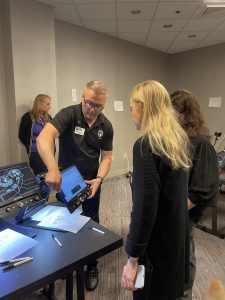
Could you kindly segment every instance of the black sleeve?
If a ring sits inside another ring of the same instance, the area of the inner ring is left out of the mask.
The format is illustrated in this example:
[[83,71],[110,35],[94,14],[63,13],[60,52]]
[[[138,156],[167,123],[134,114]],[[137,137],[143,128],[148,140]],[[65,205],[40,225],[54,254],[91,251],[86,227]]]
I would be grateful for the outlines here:
[[69,108],[71,107],[66,107],[68,108],[64,108],[57,113],[56,115],[50,122],[58,131],[60,136],[63,133],[67,126],[71,122],[72,122],[74,117],[71,109]]
[[217,194],[219,185],[218,163],[215,151],[212,145],[209,141],[204,140],[197,144],[194,150],[193,157],[193,164],[192,168],[190,172],[189,181],[188,196],[191,202],[196,205],[200,205],[206,203],[204,202],[209,201]]
[[101,149],[105,151],[111,151],[113,148],[113,137],[114,133],[113,128],[111,124],[111,122],[107,129],[101,146]]
[[21,142],[25,147],[27,142],[27,138],[30,134],[31,126],[32,121],[31,120],[30,113],[27,113],[22,116],[19,128],[19,131],[18,136]]
[[139,257],[144,254],[151,235],[152,230],[154,225],[157,214],[159,197],[160,183],[155,156],[149,151],[147,153],[141,149],[141,143],[139,139],[134,145],[133,150],[133,170],[132,193],[133,206],[132,210],[131,221],[128,235],[125,247],[126,253],[130,256],[135,257]]

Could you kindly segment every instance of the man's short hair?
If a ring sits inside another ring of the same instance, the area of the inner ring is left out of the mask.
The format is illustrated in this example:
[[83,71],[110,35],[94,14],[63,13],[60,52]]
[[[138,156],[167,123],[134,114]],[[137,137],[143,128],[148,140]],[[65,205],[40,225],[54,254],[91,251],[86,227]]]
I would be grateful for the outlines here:
[[102,81],[98,80],[93,80],[89,82],[86,85],[84,92],[88,90],[92,90],[93,91],[98,95],[100,94],[101,95],[105,95],[107,98],[107,89],[105,85]]

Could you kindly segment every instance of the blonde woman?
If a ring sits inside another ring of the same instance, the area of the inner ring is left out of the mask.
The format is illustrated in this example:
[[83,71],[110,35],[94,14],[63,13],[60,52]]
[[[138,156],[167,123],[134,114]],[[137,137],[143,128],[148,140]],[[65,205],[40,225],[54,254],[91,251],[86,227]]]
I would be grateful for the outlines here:
[[[183,295],[184,284],[188,276],[185,272],[188,262],[188,254],[186,250],[188,246],[187,201],[188,170],[191,163],[188,154],[188,137],[177,121],[166,89],[157,81],[150,80],[139,84],[134,87],[131,94],[130,104],[132,119],[137,129],[141,131],[141,136],[135,143],[133,147],[133,166],[132,197],[133,205],[130,226],[125,248],[128,259],[122,275],[122,286],[133,292],[133,299],[169,300],[174,300],[178,297]],[[134,285],[138,264],[144,264],[146,269],[144,288],[136,290]]]
[[51,118],[49,112],[51,105],[51,99],[48,95],[42,94],[38,94],[35,99],[32,110],[28,112],[23,115],[20,123],[19,132],[19,138],[22,143],[26,148],[27,153],[29,157],[29,162],[32,169],[35,175],[46,171],[46,167],[37,150],[36,139],[46,124]]

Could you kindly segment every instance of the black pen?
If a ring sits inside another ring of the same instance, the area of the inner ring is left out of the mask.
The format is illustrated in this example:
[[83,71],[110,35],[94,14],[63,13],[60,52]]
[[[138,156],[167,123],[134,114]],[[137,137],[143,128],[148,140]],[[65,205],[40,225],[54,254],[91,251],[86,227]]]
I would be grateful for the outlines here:
[[33,257],[29,257],[29,258],[22,260],[18,262],[12,264],[3,269],[3,271],[7,271],[12,269],[18,266],[26,263],[33,260]]
[[56,241],[59,246],[62,247],[62,245],[60,241],[58,239],[54,234],[52,234],[52,238]]

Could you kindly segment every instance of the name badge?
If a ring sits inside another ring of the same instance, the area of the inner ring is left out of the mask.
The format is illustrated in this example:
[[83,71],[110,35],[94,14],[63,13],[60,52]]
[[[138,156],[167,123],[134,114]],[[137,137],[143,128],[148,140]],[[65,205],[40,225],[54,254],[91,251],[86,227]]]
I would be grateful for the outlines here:
[[85,128],[77,127],[76,125],[74,133],[80,135],[84,135],[85,131]]

